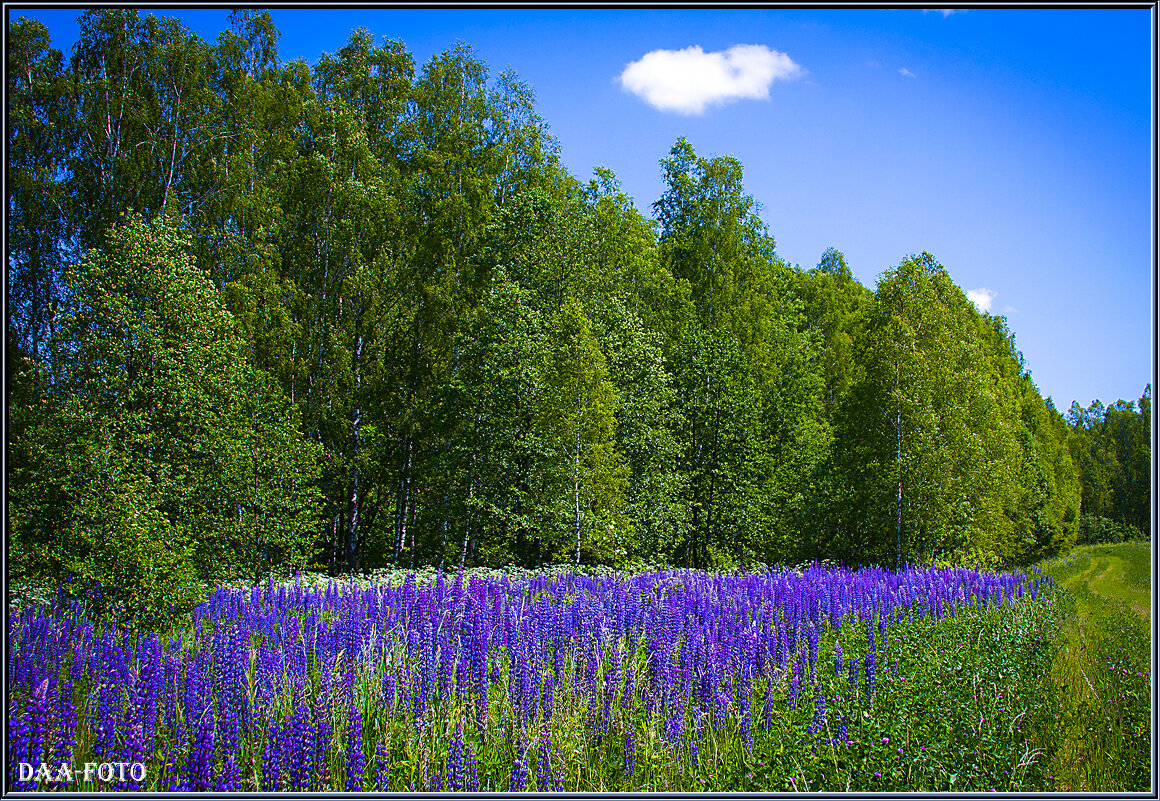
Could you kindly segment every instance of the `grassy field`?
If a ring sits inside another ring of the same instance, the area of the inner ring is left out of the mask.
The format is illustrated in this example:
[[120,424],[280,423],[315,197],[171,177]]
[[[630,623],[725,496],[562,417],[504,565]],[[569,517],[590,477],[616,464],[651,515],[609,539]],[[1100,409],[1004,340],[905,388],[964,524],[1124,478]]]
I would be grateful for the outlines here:
[[1058,636],[1060,645],[1052,673],[1060,695],[1059,717],[1062,740],[1054,754],[1052,770],[1055,790],[1085,792],[1116,791],[1148,791],[1151,779],[1151,717],[1150,712],[1151,640],[1151,549],[1148,543],[1128,543],[1113,545],[1085,546],[1042,566],[1066,591],[1067,610]]

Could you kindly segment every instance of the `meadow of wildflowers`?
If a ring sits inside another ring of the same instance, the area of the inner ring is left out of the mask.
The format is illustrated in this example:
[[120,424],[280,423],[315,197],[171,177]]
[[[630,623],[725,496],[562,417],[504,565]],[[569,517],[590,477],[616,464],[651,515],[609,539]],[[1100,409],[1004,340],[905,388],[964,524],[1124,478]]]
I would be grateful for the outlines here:
[[[332,581],[324,587],[269,582],[249,589],[218,588],[194,613],[192,626],[166,637],[97,626],[75,605],[60,601],[9,613],[9,789],[129,790],[550,791],[1047,789],[1043,729],[1055,713],[1043,684],[1050,672],[1053,583],[1043,573],[989,573],[967,569],[853,570],[815,567],[734,576],[678,570],[628,576],[571,574],[487,577],[462,573],[367,586]],[[20,781],[20,764],[143,763],[146,775],[58,784],[42,778]]]

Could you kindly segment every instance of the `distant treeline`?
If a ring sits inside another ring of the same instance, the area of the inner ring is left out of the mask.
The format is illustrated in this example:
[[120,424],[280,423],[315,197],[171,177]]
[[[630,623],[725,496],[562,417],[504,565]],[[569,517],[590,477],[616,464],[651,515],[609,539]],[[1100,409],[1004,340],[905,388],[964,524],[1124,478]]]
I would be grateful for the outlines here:
[[343,48],[314,65],[281,62],[269,13],[238,11],[214,44],[204,41],[174,20],[111,7],[81,14],[79,41],[65,60],[41,24],[20,19],[8,27],[8,562],[16,577],[52,576],[101,585],[110,612],[155,622],[190,604],[203,583],[314,563],[345,571],[381,565],[607,564],[724,567],[833,557],[851,565],[950,562],[1006,566],[1069,548],[1077,538],[1149,534],[1149,398],[1061,414],[1038,394],[1003,318],[979,313],[930,253],[907,256],[868,290],[833,248],[810,270],[783,262],[732,157],[703,158],[682,138],[661,161],[666,188],[645,219],[605,168],[586,184],[565,171],[528,87],[509,72],[494,78],[466,45],[438,55],[419,70],[403,44],[356,30]]

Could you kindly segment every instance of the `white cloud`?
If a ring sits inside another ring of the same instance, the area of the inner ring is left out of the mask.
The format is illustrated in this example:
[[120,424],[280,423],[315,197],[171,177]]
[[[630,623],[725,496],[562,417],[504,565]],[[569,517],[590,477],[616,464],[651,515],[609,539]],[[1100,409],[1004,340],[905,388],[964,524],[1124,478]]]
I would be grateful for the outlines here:
[[924,14],[937,12],[942,14],[944,18],[956,13],[965,13],[966,9],[961,9],[944,8],[940,9],[923,9]]
[[915,74],[910,71],[905,67],[898,70],[899,74],[908,77],[916,77]]
[[980,312],[989,312],[993,301],[997,294],[995,291],[987,288],[979,288],[966,291],[967,296],[976,306]]
[[628,65],[618,78],[622,86],[658,110],[687,114],[701,114],[707,106],[742,99],[769,99],[769,85],[775,80],[797,78],[805,71],[787,55],[760,45],[739,44],[719,52],[704,52],[698,44],[681,50],[654,50]]

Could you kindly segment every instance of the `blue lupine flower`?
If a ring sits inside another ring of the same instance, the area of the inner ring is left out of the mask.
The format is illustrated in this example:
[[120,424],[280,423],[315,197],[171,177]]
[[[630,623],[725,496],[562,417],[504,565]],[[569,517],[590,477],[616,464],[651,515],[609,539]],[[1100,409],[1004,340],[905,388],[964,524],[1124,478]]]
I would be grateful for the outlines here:
[[826,700],[823,693],[817,692],[815,696],[815,710],[813,718],[807,730],[811,734],[817,733],[825,723],[826,715]]
[[[846,676],[853,700],[870,702],[890,644],[889,626],[914,609],[951,616],[966,608],[1011,604],[1038,593],[1040,578],[965,571],[827,571],[814,564],[802,577],[783,570],[739,578],[668,571],[628,579],[563,574],[556,578],[436,581],[420,587],[411,573],[402,586],[359,589],[333,580],[316,590],[299,582],[237,591],[219,588],[193,613],[194,625],[171,640],[93,626],[80,611],[41,607],[10,616],[10,760],[25,752],[56,760],[125,759],[140,752],[157,761],[149,789],[370,789],[361,744],[364,720],[353,710],[341,744],[332,745],[331,723],[337,710],[372,703],[388,719],[409,716],[424,738],[454,710],[464,709],[467,720],[484,723],[498,658],[508,660],[512,739],[552,721],[559,698],[578,698],[590,720],[589,732],[606,738],[617,706],[633,719],[641,695],[646,726],[660,725],[681,767],[686,753],[695,761],[705,717],[720,725],[733,720],[750,747],[755,681],[765,686],[762,726],[772,726],[774,680],[785,668],[791,671],[788,704],[796,708],[804,680],[815,698],[813,729],[824,723],[827,700],[818,687],[817,646],[825,626],[834,633],[834,674]],[[471,788],[472,747],[457,732],[439,781],[452,788]],[[561,782],[550,728],[540,729],[536,789]],[[864,661],[844,657],[837,630],[866,623],[867,645]],[[624,730],[625,770],[634,768],[637,731]],[[378,740],[375,790],[385,784],[386,750]],[[527,745],[521,741],[516,757],[527,785]],[[688,713],[695,720],[696,737],[681,733]],[[838,736],[844,738],[845,716],[834,706]],[[48,676],[42,711],[35,693]]]
[[362,718],[357,706],[351,705],[349,712],[349,724],[347,774],[346,790],[352,792],[361,792],[363,774],[365,767],[365,760],[363,752]]
[[[465,762],[466,788],[468,792],[478,792],[479,790],[477,758],[473,747],[469,741],[465,747]],[[385,781],[382,786],[384,790],[386,787]]]
[[513,762],[510,780],[510,790],[514,792],[519,791],[523,791],[526,787],[527,778],[528,774],[526,762],[526,746],[521,740],[517,754]]

